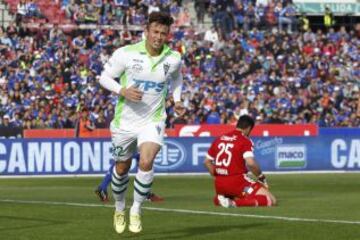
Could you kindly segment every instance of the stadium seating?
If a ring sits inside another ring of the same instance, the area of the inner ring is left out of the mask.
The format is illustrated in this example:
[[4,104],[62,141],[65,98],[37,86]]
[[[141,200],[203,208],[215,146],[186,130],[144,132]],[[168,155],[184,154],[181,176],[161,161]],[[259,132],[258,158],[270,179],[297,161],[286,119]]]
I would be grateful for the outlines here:
[[[183,54],[184,92],[183,97],[188,113],[182,118],[175,118],[171,96],[166,104],[168,114],[167,127],[172,127],[176,124],[227,123],[234,123],[241,114],[251,114],[260,123],[312,123],[323,127],[338,126],[351,126],[356,127],[360,125],[356,112],[360,78],[359,64],[359,41],[352,29],[330,29],[326,32],[320,31],[297,31],[295,27],[291,30],[295,32],[278,31],[278,25],[255,20],[247,22],[245,27],[244,22],[227,24],[229,18],[221,14],[222,8],[216,9],[209,7],[207,12],[213,16],[217,13],[215,24],[219,22],[230,27],[226,30],[197,31],[197,27],[187,25],[174,27],[169,44]],[[10,116],[12,125],[27,128],[70,128],[75,126],[79,105],[90,108],[93,121],[105,121],[107,126],[114,113],[115,96],[106,92],[99,87],[97,80],[104,63],[114,49],[125,44],[124,36],[128,33],[109,30],[61,31],[61,24],[59,30],[42,28],[40,32],[26,33],[9,28],[0,34],[0,76],[2,89],[0,93],[0,123],[5,115]],[[67,19],[59,4],[52,1],[38,0],[41,13],[52,23],[69,23],[72,19]],[[131,30],[131,43],[141,40],[141,32]],[[5,0],[14,11],[19,0]],[[82,41],[78,35],[82,35],[86,42],[85,46],[75,46]],[[233,14],[240,14],[237,6],[230,6]]]
[[[60,8],[61,6],[55,2],[51,1],[43,0],[35,0],[34,2],[36,3],[39,8],[40,12],[42,13],[49,23],[69,23],[66,19],[64,11]],[[17,8],[17,6],[20,1],[21,0],[5,0],[5,1],[8,5],[11,13],[16,14]],[[32,18],[33,22],[44,22],[42,19],[36,18]]]

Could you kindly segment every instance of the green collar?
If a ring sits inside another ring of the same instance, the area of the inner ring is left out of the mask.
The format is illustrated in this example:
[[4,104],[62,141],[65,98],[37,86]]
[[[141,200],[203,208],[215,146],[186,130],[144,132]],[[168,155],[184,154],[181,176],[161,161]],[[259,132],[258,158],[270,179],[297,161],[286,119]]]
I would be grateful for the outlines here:
[[171,51],[171,48],[166,44],[163,45],[163,48],[161,52],[157,61],[153,61],[152,57],[151,56],[148,52],[145,45],[146,41],[147,40],[142,40],[144,41],[139,42],[138,48],[139,47],[140,54],[145,54],[149,57],[152,67],[152,71],[154,71],[159,62]]
[[[150,55],[147,50],[146,47],[146,40],[142,40],[144,41],[139,42],[139,48],[140,52],[145,53],[150,56]],[[168,53],[171,49],[167,44],[164,44],[163,47],[162,51],[159,56],[162,57]]]

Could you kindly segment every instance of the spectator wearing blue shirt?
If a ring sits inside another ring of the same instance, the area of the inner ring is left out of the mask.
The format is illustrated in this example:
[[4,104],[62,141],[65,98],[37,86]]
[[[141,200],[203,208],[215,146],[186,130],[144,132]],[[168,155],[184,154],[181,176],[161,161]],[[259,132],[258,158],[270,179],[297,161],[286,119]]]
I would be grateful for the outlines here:
[[129,7],[129,0],[115,0],[114,3],[115,1],[115,5],[125,7]]
[[220,115],[216,109],[215,105],[208,114],[206,118],[206,123],[209,124],[220,124],[221,122],[221,120]]
[[76,49],[81,50],[85,49],[86,45],[86,41],[81,33],[78,37],[75,37],[72,41],[72,46]]
[[292,33],[292,30],[293,26],[295,27],[297,23],[296,22],[296,18],[295,16],[296,12],[294,8],[291,3],[287,3],[286,7],[281,10],[279,14],[279,30],[280,32],[283,31],[283,25],[286,24],[287,26],[287,31],[288,33]]
[[[359,90],[357,83],[360,78],[358,41],[354,32],[349,32],[343,27],[340,31],[331,29],[327,35],[321,32],[310,32],[287,35],[276,31],[262,30],[257,21],[259,10],[252,6],[253,1],[240,1],[250,14],[246,15],[254,22],[248,32],[243,29],[226,30],[217,37],[215,43],[197,44],[200,36],[194,33],[194,27],[187,27],[174,34],[174,38],[169,43],[184,54],[183,72],[187,77],[184,86],[185,90],[201,92],[198,94],[192,94],[188,100],[189,116],[181,121],[188,122],[206,123],[208,114],[210,122],[212,117],[208,111],[216,103],[216,111],[221,123],[233,118],[230,113],[244,101],[252,101],[246,107],[255,117],[261,114],[263,123],[269,121],[272,107],[277,112],[280,119],[287,123],[317,123],[322,121],[329,126],[359,126],[359,120],[353,112]],[[115,31],[103,37],[100,33],[83,32],[80,38],[78,32],[64,33],[62,38],[73,42],[74,47],[70,48],[55,34],[55,25],[50,38],[47,28],[41,26],[39,31],[26,34],[24,30],[7,32],[7,37],[0,29],[0,38],[9,38],[8,45],[0,44],[0,63],[6,91],[1,92],[1,102],[7,102],[0,107],[0,112],[5,112],[14,118],[14,114],[19,113],[21,119],[26,119],[24,125],[31,127],[40,125],[35,121],[32,125],[31,114],[38,115],[44,103],[57,109],[66,106],[64,117],[45,110],[44,125],[54,127],[70,127],[75,110],[80,100],[90,107],[98,88],[96,78],[108,56],[107,51],[112,48],[121,47],[124,39],[130,42],[139,39],[139,33],[130,28],[119,37],[119,32]],[[117,100],[116,96],[98,92],[102,98],[96,102],[104,112],[106,119],[115,112],[108,105]],[[328,91],[334,100],[332,107],[338,111],[330,112],[319,107],[318,99],[324,91]],[[226,11],[230,14],[235,14],[237,10],[225,1],[213,1],[212,7],[221,7],[215,11]],[[128,1],[131,8],[120,10],[129,12],[133,9],[141,13],[140,9],[159,1],[145,1],[139,6],[134,5],[134,1]],[[54,76],[60,76],[63,91],[43,91],[54,83]],[[327,55],[323,48],[329,41],[337,48],[331,55]],[[170,122],[174,122],[173,103],[166,101]],[[284,91],[296,101],[288,100],[280,94]],[[127,24],[138,21],[127,17]],[[226,34],[231,35],[231,39],[223,38]],[[303,51],[305,45],[309,47],[308,52]],[[35,94],[29,96],[25,94],[30,91]],[[24,76],[23,69],[30,69]],[[79,55],[78,47],[84,49]],[[213,102],[204,101],[210,97]],[[56,124],[58,118],[62,124]],[[68,91],[72,97],[67,98]],[[81,74],[76,70],[83,69]],[[160,3],[166,5],[166,0]],[[41,47],[38,40],[42,41]]]
[[10,39],[7,32],[3,32],[0,38],[0,45],[4,45],[10,47],[14,47],[12,40]]
[[37,17],[42,18],[43,16],[40,11],[39,7],[37,5],[34,0],[29,0],[29,1],[26,5],[27,12],[27,16],[32,17]]

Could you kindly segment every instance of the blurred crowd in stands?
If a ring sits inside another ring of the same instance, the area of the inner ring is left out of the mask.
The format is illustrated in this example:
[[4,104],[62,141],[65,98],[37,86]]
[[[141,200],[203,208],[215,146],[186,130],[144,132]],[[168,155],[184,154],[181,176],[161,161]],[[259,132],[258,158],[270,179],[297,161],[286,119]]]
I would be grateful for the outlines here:
[[[190,16],[187,8],[182,6],[182,0],[94,0],[58,0],[52,1],[40,0],[36,1],[32,0],[20,0],[16,6],[17,23],[21,20],[26,20],[31,21],[48,16],[49,20],[53,20],[60,21],[64,23],[91,24],[95,24],[108,25],[112,24],[135,25],[143,25],[145,22],[149,13],[153,11],[164,11],[170,13],[175,20],[177,25],[185,25],[190,24]],[[46,14],[46,7],[50,9],[59,16],[50,16],[51,14]],[[18,1],[16,0],[5,0],[11,2]],[[60,19],[64,16],[67,20]],[[60,10],[61,11],[57,11],[56,7]]]
[[[82,1],[60,1],[68,18],[78,23],[88,22],[123,25],[123,30],[102,29],[98,23],[96,29],[89,30],[63,31],[61,25],[54,24],[50,29],[41,24],[37,29],[25,27],[21,19],[0,30],[0,125],[17,126],[25,129],[60,128],[73,128],[85,107],[96,128],[107,128],[113,116],[117,97],[99,87],[98,78],[105,63],[116,48],[143,39],[142,31],[131,31],[131,25],[144,25],[148,12],[161,10],[170,12],[177,21],[168,43],[183,55],[184,92],[182,97],[188,112],[182,117],[175,117],[173,109],[174,104],[171,95],[166,104],[168,114],[167,128],[177,124],[226,123],[235,124],[241,114],[250,114],[260,123],[285,123],[290,124],[313,123],[323,127],[343,126],[360,127],[360,117],[356,115],[358,100],[360,96],[360,62],[359,25],[348,28],[337,26],[315,31],[310,30],[308,21],[298,14],[290,1],[262,0],[227,0],[195,1],[196,20],[190,21],[189,8],[180,1],[159,0],[128,1],[124,0]],[[203,30],[205,14],[211,17],[212,26],[208,31]],[[43,17],[42,12],[37,8],[35,18]],[[88,18],[87,14],[93,14],[94,19]],[[187,17],[182,17],[181,13],[186,13]]]

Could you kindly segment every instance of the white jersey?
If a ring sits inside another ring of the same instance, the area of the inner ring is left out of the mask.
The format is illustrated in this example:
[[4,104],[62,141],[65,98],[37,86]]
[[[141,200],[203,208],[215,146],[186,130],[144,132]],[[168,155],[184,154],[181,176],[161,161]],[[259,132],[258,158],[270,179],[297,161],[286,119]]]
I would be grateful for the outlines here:
[[[180,100],[182,80],[181,67],[181,57],[179,53],[170,49],[167,45],[164,45],[163,50],[159,56],[155,57],[151,57],[148,53],[145,47],[145,41],[144,41],[117,49],[109,60],[105,65],[103,75],[107,76],[113,79],[120,76],[120,83],[122,88],[127,88],[130,86],[135,86],[144,93],[141,102],[134,102],[126,100],[124,97],[120,96],[116,106],[114,118],[112,122],[112,127],[118,128],[135,129],[152,122],[158,122],[166,120],[165,104],[168,86],[169,82],[172,89],[176,88],[176,100]],[[105,84],[102,85],[106,88]]]

